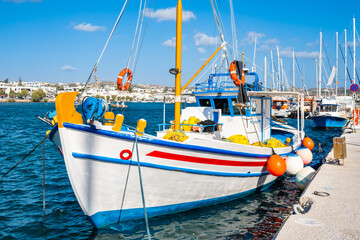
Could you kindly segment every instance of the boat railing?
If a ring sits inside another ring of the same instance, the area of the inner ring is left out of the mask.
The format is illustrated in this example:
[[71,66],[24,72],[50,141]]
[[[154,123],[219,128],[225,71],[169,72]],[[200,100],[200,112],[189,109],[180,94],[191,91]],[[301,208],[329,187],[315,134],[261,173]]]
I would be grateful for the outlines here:
[[[200,92],[210,92],[214,91],[231,92],[238,91],[238,88],[233,82],[230,78],[230,74],[228,73],[218,73],[214,74],[210,74],[207,82],[195,84],[195,92],[199,93]],[[247,75],[251,76],[249,75],[255,76],[255,80],[253,83],[249,83],[245,82],[244,86],[246,91],[263,91],[264,87],[261,85],[257,74],[253,72],[249,72]]]
[[[204,132],[204,129],[207,128],[212,128],[212,131],[210,132],[213,132],[217,129],[215,128],[221,129],[223,124],[221,123],[218,123],[214,124],[207,125],[189,124],[180,124],[180,129],[182,129],[182,126],[189,126],[194,128],[194,127],[198,129],[200,133]],[[157,124],[159,128],[159,131],[163,131],[168,129],[175,124]],[[169,128],[166,128],[167,127]]]

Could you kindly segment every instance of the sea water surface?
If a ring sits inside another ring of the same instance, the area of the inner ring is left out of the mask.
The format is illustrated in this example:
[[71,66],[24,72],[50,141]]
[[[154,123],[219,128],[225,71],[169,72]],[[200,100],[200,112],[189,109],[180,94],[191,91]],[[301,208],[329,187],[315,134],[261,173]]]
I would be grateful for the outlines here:
[[[95,230],[80,208],[70,185],[62,157],[53,143],[46,139],[45,144],[45,180],[46,200],[45,223],[43,219],[43,145],[39,146],[32,154],[0,181],[0,239],[146,239],[146,231],[144,221],[140,221],[127,224],[125,229],[121,226],[103,230]],[[242,199],[214,206],[205,207],[181,213],[158,217],[149,219],[150,231],[153,239],[271,239],[279,228],[284,220],[292,211],[292,205],[296,203],[301,193],[297,188],[294,182],[294,177],[285,175],[265,191],[252,194]],[[55,107],[54,103],[0,103],[0,176],[9,170],[39,143],[51,127],[36,118],[43,117],[47,111],[53,111]],[[127,103],[128,107],[124,112],[125,118],[124,123],[134,127],[138,119],[144,118],[148,121],[146,132],[152,134],[158,129],[157,124],[163,122],[163,103]],[[341,135],[342,129],[315,129],[311,120],[306,120],[306,134],[314,140],[315,146],[313,151],[314,159],[310,165],[315,168],[319,167],[323,158],[332,147],[332,138]],[[172,118],[174,109],[172,104],[166,104],[166,118],[167,124]],[[289,124],[295,124],[294,119],[288,119]],[[319,142],[324,152],[319,153]]]

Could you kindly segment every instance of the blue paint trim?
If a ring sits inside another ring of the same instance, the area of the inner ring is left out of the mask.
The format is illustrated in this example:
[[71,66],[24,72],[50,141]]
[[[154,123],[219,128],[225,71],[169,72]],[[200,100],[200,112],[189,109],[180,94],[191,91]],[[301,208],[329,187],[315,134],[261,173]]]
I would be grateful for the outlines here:
[[[146,207],[147,216],[150,218],[158,216],[172,214],[187,211],[193,209],[232,201],[236,199],[242,198],[251,194],[258,190],[263,191],[270,187],[275,181],[275,180],[260,187],[239,193],[222,197],[209,199],[190,202],[156,207]],[[104,228],[112,224],[118,223],[119,218],[120,210],[114,210],[110,211],[105,211],[96,213],[90,216],[88,216],[90,220],[96,228]],[[144,219],[144,212],[143,208],[134,208],[132,209],[123,209],[121,212],[120,224],[126,224],[125,221]]]
[[[227,155],[247,157],[262,158],[268,158],[272,155],[265,154],[261,155],[262,154],[247,153],[243,152],[239,152],[228,150],[219,149],[188,144],[169,141],[148,137],[139,137],[138,142],[146,143],[168,147],[184,149],[197,151],[208,152]],[[86,125],[81,125],[69,123],[63,123],[64,127],[69,128],[75,129],[80,131],[84,131],[107,136],[134,141],[135,139],[133,134],[124,134],[124,133],[105,130],[97,130]],[[286,154],[279,154],[284,156],[288,154]]]
[[314,121],[315,127],[321,127],[336,128],[340,128],[344,126],[348,120],[347,118],[331,116],[313,116],[311,119]]
[[[249,173],[236,173],[222,172],[218,172],[203,170],[192,169],[162,165],[155,164],[146,162],[140,162],[140,166],[144,167],[148,167],[165,170],[172,171],[177,171],[187,173],[203,175],[217,176],[230,177],[256,177],[269,174],[269,172],[255,173],[247,172]],[[131,161],[114,158],[88,154],[85,154],[73,152],[72,156],[76,158],[88,159],[106,162],[121,164],[137,166],[138,163],[134,161]]]
[[56,124],[52,129],[50,133],[49,134],[49,138],[52,142],[53,140],[54,135],[58,130],[58,124]]

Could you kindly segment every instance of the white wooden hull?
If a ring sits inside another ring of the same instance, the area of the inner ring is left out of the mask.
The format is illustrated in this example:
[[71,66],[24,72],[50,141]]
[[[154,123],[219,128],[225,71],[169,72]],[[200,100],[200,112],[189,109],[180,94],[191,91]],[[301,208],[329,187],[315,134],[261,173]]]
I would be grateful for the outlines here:
[[[147,211],[149,217],[174,213],[204,206],[232,200],[246,195],[273,182],[276,178],[268,173],[265,165],[268,158],[271,154],[271,149],[237,144],[219,141],[204,141],[203,146],[198,139],[195,145],[169,141],[150,136],[145,136],[138,139],[139,159]],[[62,149],[67,170],[74,192],[84,212],[91,220],[96,227],[100,228],[121,221],[139,219],[144,217],[141,195],[134,136],[132,132],[117,132],[92,129],[86,125],[68,124],[64,123],[65,128],[59,128]],[[125,149],[131,150],[134,154],[131,160],[121,160],[118,154]],[[277,153],[285,155],[291,152],[291,147],[276,149]],[[300,146],[300,142],[293,147],[296,148]]]

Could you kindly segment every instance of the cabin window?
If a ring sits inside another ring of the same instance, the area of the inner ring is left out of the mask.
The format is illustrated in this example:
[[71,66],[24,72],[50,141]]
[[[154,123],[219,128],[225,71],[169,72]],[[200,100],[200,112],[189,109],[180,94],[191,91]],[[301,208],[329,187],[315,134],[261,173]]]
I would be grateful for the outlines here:
[[211,104],[210,99],[199,99],[200,106],[203,107],[211,107]]
[[251,103],[251,111],[252,113],[256,113],[257,105],[257,104],[256,100],[252,100]]
[[229,106],[228,99],[214,99],[215,109],[221,109],[223,115],[230,115],[230,111]]
[[323,112],[336,112],[337,110],[337,105],[323,105],[320,107],[320,111]]

